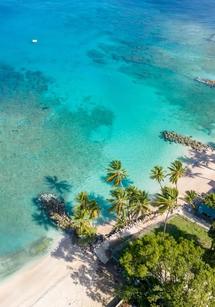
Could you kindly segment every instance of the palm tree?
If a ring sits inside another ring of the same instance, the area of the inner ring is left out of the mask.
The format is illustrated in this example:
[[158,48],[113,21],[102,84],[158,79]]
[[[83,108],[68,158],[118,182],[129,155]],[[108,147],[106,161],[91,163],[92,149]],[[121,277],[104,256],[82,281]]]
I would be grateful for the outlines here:
[[89,201],[88,193],[86,192],[80,192],[76,197],[75,199],[77,203],[78,206],[80,206],[80,209],[83,210],[87,210],[88,205]]
[[215,222],[213,222],[208,232],[208,235],[211,239],[211,250],[214,250],[215,248]]
[[126,189],[128,201],[127,210],[127,216],[129,220],[131,220],[133,216],[132,208],[134,203],[137,202],[138,197],[139,189],[133,185],[129,186]]
[[126,226],[126,222],[127,222],[125,218],[117,218],[116,222],[114,226],[114,229],[117,231],[124,228]]
[[87,192],[80,192],[76,197],[76,201],[77,203],[74,209],[74,214],[73,219],[74,227],[78,235],[83,236],[89,236],[95,232],[95,229],[92,224],[92,220],[98,218],[98,217],[100,213],[100,208],[98,204],[95,199],[90,199]]
[[164,224],[164,234],[166,231],[166,227],[169,214],[173,211],[174,207],[175,209],[177,205],[178,192],[177,188],[171,187],[164,187],[163,189],[162,187],[162,192],[157,194],[155,200],[155,204],[159,206],[159,210],[160,212],[164,212],[167,211],[167,212]]
[[162,166],[154,166],[154,167],[151,171],[151,173],[150,178],[158,182],[161,188],[162,188],[162,186],[161,182],[163,182],[165,177],[165,172]]
[[113,183],[116,186],[122,185],[122,181],[127,177],[127,173],[125,169],[122,168],[122,166],[121,161],[117,160],[113,160],[115,161],[110,162],[109,167],[107,169],[107,174],[106,181],[109,182]]
[[88,210],[90,219],[95,219],[99,217],[101,210],[97,202],[95,201],[97,200],[90,200],[88,204],[87,209]]
[[215,193],[209,193],[205,195],[204,198],[204,203],[208,206],[212,208],[215,208]]
[[91,219],[88,212],[86,210],[82,210],[80,205],[77,205],[75,208],[73,217],[72,218],[73,225],[78,236],[90,236],[95,233],[95,229],[92,225],[91,223]]
[[145,191],[140,190],[134,186],[131,186],[126,189],[127,190],[128,200],[129,200],[128,213],[130,217],[135,218],[144,216],[149,210],[149,205],[150,203],[148,195]]
[[195,207],[194,202],[196,199],[198,195],[196,192],[197,191],[191,190],[189,190],[185,192],[185,197],[183,199],[187,202],[185,203],[190,204],[194,209]]
[[122,188],[116,188],[116,189],[110,191],[112,198],[108,200],[112,205],[110,209],[110,211],[114,212],[117,214],[117,218],[124,219],[128,218],[127,217],[128,198],[128,196],[126,190]]
[[170,167],[168,168],[170,171],[170,173],[168,174],[170,178],[170,182],[176,185],[176,189],[177,188],[177,184],[179,179],[184,176],[185,172],[185,168],[184,168],[182,163],[180,162],[182,161],[175,160],[175,161],[171,163]]

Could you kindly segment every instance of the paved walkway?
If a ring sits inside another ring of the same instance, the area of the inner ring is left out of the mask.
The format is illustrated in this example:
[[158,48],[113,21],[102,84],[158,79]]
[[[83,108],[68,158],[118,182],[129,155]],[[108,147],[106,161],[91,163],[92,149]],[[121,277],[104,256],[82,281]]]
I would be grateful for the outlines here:
[[[160,214],[154,217],[150,217],[139,221],[132,225],[127,227],[120,231],[114,234],[104,241],[99,245],[95,247],[94,251],[97,256],[102,263],[106,264],[110,259],[112,255],[110,251],[117,245],[121,242],[120,241],[131,236],[137,235],[145,230],[158,226],[165,221],[166,213]],[[178,208],[174,210],[172,214],[169,215],[169,219],[175,215],[180,215],[184,217],[194,223],[209,231],[210,225],[190,212],[188,212],[183,205]]]

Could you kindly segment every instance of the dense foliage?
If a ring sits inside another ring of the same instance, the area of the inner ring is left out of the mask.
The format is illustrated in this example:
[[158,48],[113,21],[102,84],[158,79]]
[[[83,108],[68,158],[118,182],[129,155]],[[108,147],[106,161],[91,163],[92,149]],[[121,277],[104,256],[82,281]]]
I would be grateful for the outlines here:
[[196,245],[191,241],[182,239],[178,242],[171,236],[167,234],[159,233],[157,234],[149,234],[131,243],[123,253],[120,259],[120,263],[124,271],[125,280],[120,291],[120,296],[127,300],[131,301],[138,306],[151,306],[196,307],[215,306],[215,271],[207,264],[202,259],[203,253],[203,249]]

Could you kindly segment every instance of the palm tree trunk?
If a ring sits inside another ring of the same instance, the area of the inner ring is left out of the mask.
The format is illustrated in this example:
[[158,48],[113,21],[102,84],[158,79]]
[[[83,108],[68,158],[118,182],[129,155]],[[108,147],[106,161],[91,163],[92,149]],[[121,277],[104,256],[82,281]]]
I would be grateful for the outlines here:
[[166,233],[166,229],[168,217],[170,212],[170,210],[168,209],[164,223],[164,229],[163,233]]
[[215,239],[212,239],[211,248],[209,249],[213,250],[215,246]]

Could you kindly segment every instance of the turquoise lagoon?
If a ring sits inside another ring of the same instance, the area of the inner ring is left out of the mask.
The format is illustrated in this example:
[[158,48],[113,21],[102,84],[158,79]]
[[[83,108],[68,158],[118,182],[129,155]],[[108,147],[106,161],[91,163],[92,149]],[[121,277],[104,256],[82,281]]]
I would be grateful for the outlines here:
[[[103,220],[108,219],[107,206],[103,198],[108,195],[108,188],[102,180],[107,163],[113,159],[121,159],[131,178],[138,186],[155,193],[157,187],[149,178],[149,172],[152,166],[159,164],[166,166],[171,161],[186,154],[185,149],[179,146],[166,144],[159,138],[160,130],[171,129],[207,141],[214,142],[215,126],[214,90],[196,83],[192,80],[198,76],[215,78],[215,33],[214,26],[215,6],[212,0],[173,1],[161,0],[99,0],[88,1],[2,0],[0,6],[0,27],[1,31],[0,48],[0,176],[0,276],[4,276],[14,271],[48,246],[48,239],[55,235],[54,231],[39,214],[33,201],[39,192],[58,190],[72,206],[74,194],[81,190],[85,190],[96,195],[103,206]],[[52,183],[48,178],[57,176],[58,185]],[[31,44],[32,39],[38,39],[38,44]]]

